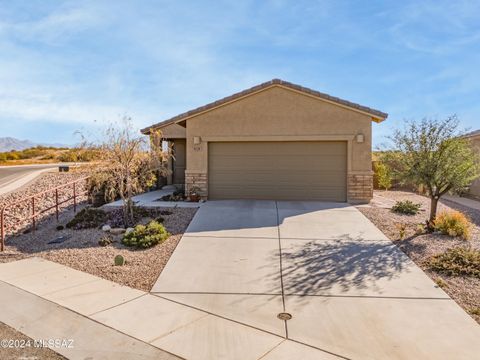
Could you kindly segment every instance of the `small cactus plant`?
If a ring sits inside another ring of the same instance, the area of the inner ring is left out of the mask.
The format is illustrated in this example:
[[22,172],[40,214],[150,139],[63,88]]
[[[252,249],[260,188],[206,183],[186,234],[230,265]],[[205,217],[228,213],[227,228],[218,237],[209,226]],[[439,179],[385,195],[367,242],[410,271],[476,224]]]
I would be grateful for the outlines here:
[[125,265],[126,262],[123,256],[121,255],[116,255],[114,259],[114,262],[115,266],[121,266]]

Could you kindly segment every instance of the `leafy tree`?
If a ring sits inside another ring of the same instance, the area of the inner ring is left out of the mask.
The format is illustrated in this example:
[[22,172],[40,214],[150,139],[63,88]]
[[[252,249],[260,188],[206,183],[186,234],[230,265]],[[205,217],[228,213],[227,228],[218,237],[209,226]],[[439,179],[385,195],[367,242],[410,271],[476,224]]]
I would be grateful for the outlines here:
[[375,162],[375,175],[377,179],[378,185],[379,187],[384,189],[387,190],[391,188],[392,184],[392,179],[391,172],[389,168],[385,163],[381,162],[377,162],[376,164]]
[[445,194],[450,191],[460,191],[470,184],[472,180],[479,176],[480,171],[478,155],[474,152],[469,140],[462,137],[463,133],[459,129],[458,117],[454,115],[442,120],[436,119],[424,119],[419,122],[408,121],[403,130],[396,130],[390,138],[395,148],[383,153],[383,159],[395,173],[395,177],[402,182],[409,182],[418,185],[424,185],[428,191],[431,201],[430,213],[428,225],[431,230],[436,217],[438,201]]

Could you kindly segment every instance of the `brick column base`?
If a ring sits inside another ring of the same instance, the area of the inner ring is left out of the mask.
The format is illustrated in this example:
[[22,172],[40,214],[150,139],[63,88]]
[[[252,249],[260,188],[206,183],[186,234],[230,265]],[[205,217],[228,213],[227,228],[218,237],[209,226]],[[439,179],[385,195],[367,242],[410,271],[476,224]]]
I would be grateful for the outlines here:
[[372,199],[373,195],[373,175],[361,174],[348,174],[348,192],[347,196],[350,203],[368,203]]
[[193,186],[199,187],[202,199],[206,199],[208,195],[208,184],[207,173],[198,171],[193,171],[185,170],[185,191],[187,195]]

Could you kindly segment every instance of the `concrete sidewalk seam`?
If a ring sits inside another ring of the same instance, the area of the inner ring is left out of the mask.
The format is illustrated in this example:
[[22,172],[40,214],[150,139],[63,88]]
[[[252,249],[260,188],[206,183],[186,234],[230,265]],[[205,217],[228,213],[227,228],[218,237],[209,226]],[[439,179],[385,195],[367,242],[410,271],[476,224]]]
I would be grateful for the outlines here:
[[128,300],[119,304],[114,305],[109,307],[92,313],[88,315],[90,317],[112,309],[117,307],[128,303],[138,299],[145,296],[149,294],[150,293],[145,293],[141,295],[140,295],[137,297]]
[[290,294],[285,294],[285,296],[292,296],[308,298],[309,297],[321,297],[344,298],[365,298],[380,299],[384,299],[389,300],[387,299],[408,300],[446,300],[453,301],[453,299],[445,297],[442,298],[438,297],[411,297],[391,296],[369,295],[346,295],[324,294],[303,294],[294,293]]
[[[278,240],[279,254],[279,272],[280,278],[281,292],[282,298],[283,312],[286,312],[285,299],[284,283],[283,279],[282,252],[280,233],[280,221],[277,201],[275,201],[276,216],[277,222],[277,227],[276,225],[277,231]],[[285,337],[288,339],[288,327],[287,322],[288,321],[284,320]]]
[[184,237],[200,237],[211,238],[215,238],[226,239],[224,238],[231,239],[277,239],[278,237],[255,236],[233,236],[229,235],[225,236],[217,235],[219,236],[205,235],[198,235],[194,233],[191,234],[185,233],[182,235],[182,239]]
[[246,292],[242,293],[234,292],[184,292],[180,291],[176,292],[172,291],[173,292],[167,291],[151,291],[150,294],[181,294],[202,295],[240,295],[261,296],[280,296],[283,294],[279,293],[252,293]]
[[[174,329],[151,340],[149,341],[152,343],[173,333],[192,324],[205,318],[212,315],[211,314],[207,313],[206,313],[204,315],[194,320],[188,322]],[[167,300],[169,299],[165,299],[163,300]]]
[[309,241],[335,241],[344,243],[349,242],[384,242],[391,243],[393,244],[391,240],[389,239],[358,239],[344,238],[346,239],[340,238],[303,238],[285,237],[281,237],[281,240],[288,240]]
[[288,339],[285,338],[285,339],[281,341],[281,342],[271,349],[269,350],[264,354],[260,356],[257,360],[259,360],[263,359],[269,354],[277,348],[282,344],[286,342]]
[[223,320],[230,321],[234,323],[254,329],[283,339],[287,338],[277,334],[276,334],[267,330],[262,329],[249,324],[244,323],[227,317],[225,316],[219,315],[203,309],[174,300],[158,295],[152,293],[152,295],[156,296],[160,298],[180,305],[188,307],[195,310],[207,313],[208,315],[223,319]]
[[33,293],[27,290],[21,288],[17,286],[6,282],[2,280],[0,281],[19,290],[34,296],[59,307],[65,311],[71,312],[79,316],[105,327],[130,338],[134,339],[151,347],[158,349],[178,358],[185,359],[180,356],[172,353],[168,351],[158,347],[145,341],[128,334],[90,317],[68,308],[53,301],[42,297],[42,296]]

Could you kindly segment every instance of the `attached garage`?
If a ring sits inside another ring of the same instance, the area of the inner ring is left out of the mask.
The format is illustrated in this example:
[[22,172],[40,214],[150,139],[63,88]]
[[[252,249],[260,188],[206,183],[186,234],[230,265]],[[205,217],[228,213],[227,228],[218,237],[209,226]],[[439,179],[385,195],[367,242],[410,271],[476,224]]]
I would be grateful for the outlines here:
[[176,152],[171,167],[173,175],[170,180],[178,187],[184,187],[186,192],[195,191],[204,199],[214,200],[225,199],[312,200],[366,203],[373,197],[372,146],[372,122],[381,123],[388,115],[374,109],[278,79],[267,82],[181,114],[142,130],[143,134],[149,134],[152,129],[160,130],[173,149],[185,148],[186,158],[180,158]]
[[290,142],[272,142],[209,142],[208,157],[208,191],[210,199],[258,199],[303,200],[346,201],[347,157],[347,142],[294,141]]

